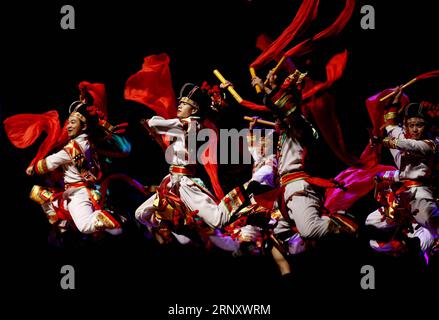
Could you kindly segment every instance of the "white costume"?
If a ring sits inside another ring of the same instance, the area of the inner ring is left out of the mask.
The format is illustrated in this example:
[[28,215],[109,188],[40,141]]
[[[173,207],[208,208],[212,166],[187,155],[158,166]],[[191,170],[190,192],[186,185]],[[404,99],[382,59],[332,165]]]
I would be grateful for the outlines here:
[[[251,130],[247,137],[248,149],[254,161],[252,177],[251,180],[259,182],[262,185],[266,185],[276,189],[277,184],[276,177],[278,170],[278,162],[275,151],[273,152],[274,137],[275,131],[271,129],[267,135],[263,138],[253,135]],[[269,222],[276,224],[275,232],[277,233],[286,232],[287,237],[284,239],[278,239],[286,241],[288,249],[287,253],[292,255],[304,252],[306,248],[305,243],[299,233],[291,233],[291,227],[285,219],[284,217],[280,216],[280,220],[276,222]]]
[[[421,250],[425,251],[433,244],[433,240],[438,237],[439,227],[439,210],[436,203],[431,189],[428,184],[432,174],[432,168],[434,157],[434,153],[437,148],[437,141],[406,139],[403,129],[398,126],[390,125],[386,127],[388,136],[392,141],[394,148],[390,149],[396,165],[400,169],[394,172],[388,172],[387,175],[392,176],[394,181],[403,183],[404,190],[399,194],[400,202],[406,205],[421,228],[414,223],[415,231],[407,236],[411,237],[416,237],[420,239]],[[385,209],[381,208],[369,214],[366,220],[366,225],[370,225],[382,230],[391,230],[395,228],[396,224],[389,224],[387,220],[383,219],[381,212]],[[372,240],[371,245],[374,249],[379,250],[379,244]]]
[[76,227],[80,232],[88,234],[107,229],[114,229],[110,233],[119,233],[114,228],[117,224],[108,213],[97,208],[98,193],[93,189],[94,185],[90,178],[96,178],[92,176],[99,169],[97,163],[94,159],[94,151],[90,144],[87,134],[84,133],[71,140],[62,150],[39,161],[36,166],[36,174],[43,174],[56,169],[62,165],[64,172],[64,178],[65,190],[60,198],[54,201],[52,192],[35,185],[31,192],[31,198],[41,204],[51,223],[57,222],[56,211],[62,208],[66,209],[70,215]]
[[320,238],[326,235],[330,231],[331,221],[327,216],[321,216],[322,201],[317,193],[309,183],[305,181],[307,175],[303,172],[304,168],[303,158],[304,156],[304,149],[300,142],[284,133],[280,138],[279,144],[280,150],[278,158],[278,172],[280,179],[281,185],[285,187],[283,195],[289,219],[283,216],[280,220],[274,232],[278,234],[289,231],[292,228],[291,221],[293,221],[298,231],[303,238]]
[[[165,135],[172,140],[165,153],[167,162],[170,164],[170,174],[165,177],[162,181],[161,186],[167,190],[175,193],[189,210],[193,212],[197,211],[197,215],[209,226],[213,228],[221,227],[228,223],[231,217],[237,209],[243,205],[245,198],[240,189],[234,189],[218,203],[215,198],[204,186],[204,184],[200,179],[193,177],[194,173],[193,166],[190,162],[187,142],[186,139],[193,131],[198,129],[199,125],[196,117],[191,117],[181,120],[177,118],[171,119],[165,119],[158,116],[154,116],[148,122],[149,128],[154,132],[161,135]],[[135,215],[137,220],[151,228],[153,215],[157,209],[154,203],[159,195],[155,194],[148,199],[136,210]]]

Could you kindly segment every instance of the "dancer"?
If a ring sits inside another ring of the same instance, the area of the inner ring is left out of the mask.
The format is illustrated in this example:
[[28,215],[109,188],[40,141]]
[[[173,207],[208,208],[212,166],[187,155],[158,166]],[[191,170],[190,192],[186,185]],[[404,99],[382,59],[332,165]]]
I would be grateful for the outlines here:
[[438,144],[437,137],[432,137],[429,128],[432,119],[427,115],[426,103],[411,103],[404,107],[402,126],[398,124],[398,112],[401,108],[400,102],[402,91],[399,87],[392,103],[387,106],[384,116],[385,126],[387,137],[382,140],[383,146],[389,148],[398,170],[380,173],[376,178],[380,181],[385,181],[393,185],[395,190],[391,191],[387,197],[391,197],[393,201],[384,207],[380,208],[369,215],[366,220],[366,225],[373,226],[382,230],[387,230],[396,236],[395,229],[399,227],[403,233],[399,233],[402,238],[392,238],[393,241],[381,241],[371,240],[370,244],[374,250],[395,253],[406,251],[406,242],[402,234],[406,233],[411,238],[420,238],[420,247],[424,252],[437,251],[438,243],[439,219],[439,210],[432,190],[431,181],[434,163],[434,159]]
[[97,130],[99,123],[96,114],[90,113],[92,106],[91,101],[83,97],[70,114],[66,129],[70,141],[58,152],[38,161],[34,167],[30,167],[25,171],[29,175],[37,174],[42,175],[62,167],[64,174],[64,187],[65,191],[57,193],[54,189],[49,189],[38,186],[33,187],[30,196],[37,203],[41,204],[48,217],[49,221],[53,224],[60,220],[73,220],[75,227],[82,233],[89,234],[101,231],[107,231],[113,234],[121,234],[121,224],[107,211],[100,208],[99,201],[99,195],[95,188],[96,181],[101,177],[100,166],[92,140],[93,133]]

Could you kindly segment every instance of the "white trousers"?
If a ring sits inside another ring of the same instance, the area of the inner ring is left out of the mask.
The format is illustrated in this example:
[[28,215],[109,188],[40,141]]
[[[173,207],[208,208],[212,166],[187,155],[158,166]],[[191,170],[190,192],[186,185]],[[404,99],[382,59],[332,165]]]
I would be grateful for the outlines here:
[[[62,201],[64,206],[69,212],[77,229],[82,233],[89,234],[98,231],[96,228],[97,219],[96,217],[99,210],[95,210],[87,190],[86,188],[72,188],[64,192]],[[47,215],[49,211],[54,211],[53,206],[59,207],[58,201],[54,201],[51,205],[42,205],[43,209]]]
[[410,209],[414,216],[415,220],[422,226],[429,230],[430,232],[435,238],[439,236],[439,209],[437,204],[434,199],[433,194],[430,188],[422,186],[423,187],[413,187],[401,194],[401,197],[406,197],[410,205]]
[[[428,230],[432,234],[435,239],[439,234],[439,209],[430,188],[422,186],[420,187],[413,187],[400,194],[401,202],[408,204],[408,209],[412,212],[417,223]],[[380,212],[373,212],[366,220],[366,225],[373,225],[382,230],[383,226],[377,225]]]
[[[426,252],[432,245],[434,241],[434,237],[430,231],[426,228],[423,227],[419,224],[415,223],[411,225],[413,226],[414,231],[406,235],[411,238],[418,238],[420,241],[420,247],[423,252]],[[384,210],[384,208],[380,208],[369,214],[365,222],[366,225],[375,227],[375,228],[386,231],[393,232],[397,226],[396,224],[388,223],[386,219],[383,219],[383,215],[380,211]]]
[[[286,203],[287,211],[289,218],[293,220],[302,238],[320,238],[324,236],[329,232],[330,220],[327,216],[321,216],[321,210],[322,202],[318,195],[310,184],[303,180],[299,180],[286,185],[285,191],[283,195]],[[274,230],[275,234],[291,230],[291,224],[282,216]]]
[[[190,211],[198,210],[197,215],[208,225],[213,228],[221,227],[228,223],[230,219],[228,211],[223,202],[217,203],[193,181],[188,176],[172,175],[167,187],[169,190],[177,187],[180,198]],[[135,212],[135,216],[138,221],[147,226],[150,226],[151,222],[151,218],[155,210],[153,204],[157,195],[155,193],[141,205]]]

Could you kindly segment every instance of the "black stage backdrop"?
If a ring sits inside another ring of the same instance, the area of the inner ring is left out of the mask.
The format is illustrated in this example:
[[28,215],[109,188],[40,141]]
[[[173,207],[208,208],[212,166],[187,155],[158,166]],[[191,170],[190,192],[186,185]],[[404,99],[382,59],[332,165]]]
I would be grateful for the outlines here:
[[[255,46],[256,38],[262,31],[275,38],[290,22],[300,2],[291,0],[270,0],[164,1],[70,1],[76,12],[76,30],[62,30],[60,26],[62,2],[3,3],[0,7],[0,120],[19,113],[41,113],[55,108],[65,120],[69,104],[77,97],[77,84],[83,80],[106,83],[110,122],[130,122],[126,137],[132,142],[132,154],[126,159],[115,161],[113,171],[126,173],[146,185],[159,183],[167,170],[163,154],[139,124],[139,119],[153,115],[146,107],[123,99],[123,88],[128,77],[139,70],[145,56],[165,52],[170,56],[173,82],[176,91],[186,82],[217,81],[211,72],[217,68],[235,84],[241,95],[251,100],[256,98],[250,83],[248,65],[261,53]],[[207,302],[212,303],[245,301],[254,304],[286,299],[283,307],[292,299],[334,299],[438,298],[438,260],[432,260],[428,269],[417,256],[395,258],[377,255],[369,251],[365,235],[343,243],[328,243],[319,251],[292,259],[297,278],[282,282],[271,260],[266,257],[232,257],[221,252],[204,253],[197,249],[158,246],[143,236],[143,230],[131,222],[127,235],[95,244],[86,242],[59,248],[48,246],[48,225],[40,207],[27,198],[33,184],[42,183],[39,178],[27,177],[24,171],[37,149],[37,145],[24,150],[14,148],[6,137],[3,126],[0,131],[2,172],[1,210],[2,248],[2,296],[52,299],[57,298],[140,298],[149,306],[159,305],[163,314],[175,303]],[[438,68],[438,1],[358,1],[353,17],[343,35],[312,56],[311,76],[319,78],[330,55],[346,47],[349,51],[349,61],[344,77],[330,89],[337,99],[337,109],[349,150],[358,155],[367,143],[369,122],[364,103],[366,98],[384,89],[403,83],[418,74]],[[250,176],[249,168],[241,166],[220,166],[220,180],[227,191]],[[145,198],[122,186],[115,186],[116,204],[131,216]],[[336,158],[326,144],[322,142],[320,166],[322,176],[332,177],[347,166]],[[427,80],[407,90],[413,100],[423,99],[438,102],[438,80]],[[317,30],[328,23],[341,10],[344,1],[322,1]],[[235,105],[224,117],[222,128],[243,128],[242,115],[251,113]],[[62,290],[60,286],[62,265],[71,265],[75,268],[76,290]],[[361,290],[362,265],[373,265],[376,273],[376,290]],[[360,25],[362,5],[372,5],[375,10],[375,30],[363,30]],[[376,206],[370,194],[354,206],[355,212],[361,223]]]

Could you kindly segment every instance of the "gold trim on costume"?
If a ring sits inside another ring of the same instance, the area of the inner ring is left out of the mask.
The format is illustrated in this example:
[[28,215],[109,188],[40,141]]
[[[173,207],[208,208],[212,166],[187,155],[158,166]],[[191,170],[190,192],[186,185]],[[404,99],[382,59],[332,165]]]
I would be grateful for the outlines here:
[[106,229],[114,229],[118,227],[104,212],[100,211],[99,210],[96,214],[96,219],[94,225],[97,231],[100,231]]
[[29,198],[34,201],[41,205],[49,201],[51,201],[54,194],[53,192],[47,189],[37,185],[34,185],[30,193]]
[[198,103],[197,103],[191,99],[187,97],[183,97],[180,99],[180,103],[186,103],[192,106],[193,107],[198,109],[199,107]]
[[87,123],[87,122],[86,118],[80,113],[75,111],[71,113],[70,116],[73,116],[79,119],[81,122],[86,123]]
[[397,149],[397,144],[398,140],[393,138],[392,138],[387,137],[383,139],[383,146],[387,147],[391,149]]
[[49,172],[47,165],[47,163],[46,159],[43,159],[38,161],[35,167],[35,170],[36,174],[41,175],[46,173]]
[[[292,80],[290,81],[295,81],[295,84],[298,85],[302,82],[304,78],[307,74],[307,72],[303,73],[296,69],[293,73],[288,76],[288,79]],[[297,76],[297,80],[296,78]]]
[[279,107],[279,108],[284,114],[286,116],[290,115],[290,114],[296,110],[297,106],[297,105],[291,102],[291,104],[289,104],[290,100],[292,101],[294,99],[291,95],[287,94],[285,94],[281,96],[274,104]]
[[392,120],[396,118],[397,114],[396,112],[387,112],[389,113],[384,114],[384,119],[385,121],[390,120]]

